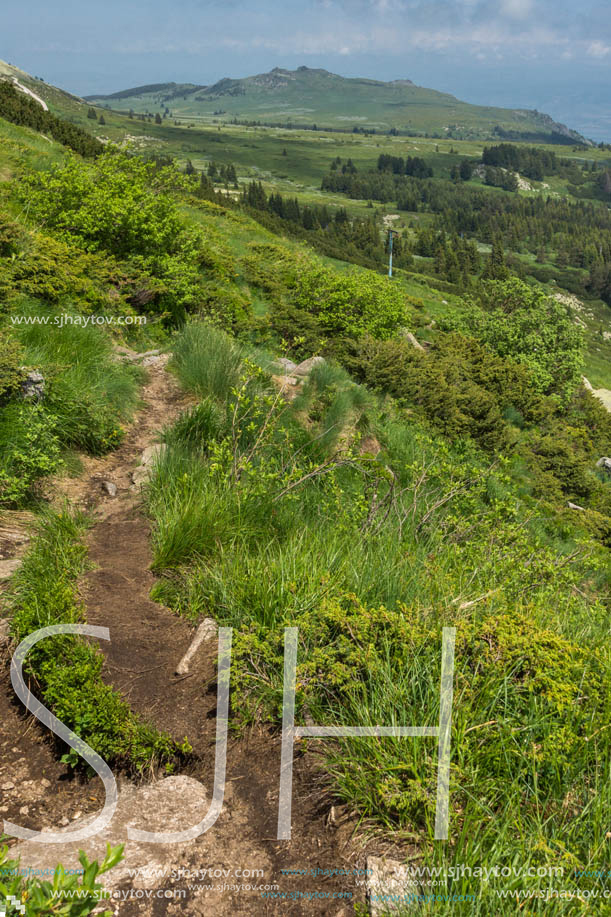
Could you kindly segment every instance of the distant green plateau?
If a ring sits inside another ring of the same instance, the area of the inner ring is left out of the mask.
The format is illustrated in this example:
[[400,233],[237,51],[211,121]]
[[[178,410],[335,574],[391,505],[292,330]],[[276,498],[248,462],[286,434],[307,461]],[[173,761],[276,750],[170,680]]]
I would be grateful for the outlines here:
[[156,114],[175,120],[229,121],[233,119],[279,125],[315,126],[347,131],[360,130],[386,133],[393,129],[405,134],[472,139],[499,138],[565,142],[583,142],[581,135],[556,122],[548,115],[536,111],[479,106],[461,101],[449,94],[417,86],[407,79],[387,82],[358,78],[345,78],[322,69],[301,67],[294,71],[275,68],[267,73],[240,79],[223,79],[211,86],[173,83],[154,84],[128,89],[108,95],[89,96],[86,100],[117,110]]

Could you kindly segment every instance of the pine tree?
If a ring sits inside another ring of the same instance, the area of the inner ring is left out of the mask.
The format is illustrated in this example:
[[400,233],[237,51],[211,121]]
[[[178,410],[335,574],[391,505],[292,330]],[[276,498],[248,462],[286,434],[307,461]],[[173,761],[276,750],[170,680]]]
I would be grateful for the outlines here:
[[504,250],[501,238],[498,235],[493,241],[491,254],[489,259],[486,264],[482,277],[484,280],[506,280],[509,276],[509,271],[506,264]]
[[97,114],[94,108],[93,107],[89,107],[87,115],[87,118],[93,120],[97,120]]

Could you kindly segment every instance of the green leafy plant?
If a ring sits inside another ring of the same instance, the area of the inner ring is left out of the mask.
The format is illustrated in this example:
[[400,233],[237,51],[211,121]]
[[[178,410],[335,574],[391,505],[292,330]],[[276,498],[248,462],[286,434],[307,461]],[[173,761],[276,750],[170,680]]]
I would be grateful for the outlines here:
[[123,844],[113,848],[107,843],[106,854],[101,864],[96,861],[90,862],[84,852],[80,850],[79,861],[82,867],[81,875],[73,873],[68,874],[60,864],[56,867],[52,880],[28,879],[21,877],[19,869],[19,861],[9,859],[9,850],[7,846],[0,847],[0,900],[10,917],[16,917],[20,912],[17,906],[25,906],[26,917],[46,917],[51,914],[66,917],[85,917],[95,911],[106,917],[112,917],[112,910],[98,911],[106,896],[103,885],[96,880],[117,865],[123,858]]

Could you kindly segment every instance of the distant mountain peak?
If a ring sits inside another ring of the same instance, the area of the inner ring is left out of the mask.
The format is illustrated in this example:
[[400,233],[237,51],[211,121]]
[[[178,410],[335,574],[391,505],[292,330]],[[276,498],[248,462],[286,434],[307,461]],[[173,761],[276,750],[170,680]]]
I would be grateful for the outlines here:
[[538,112],[468,104],[448,93],[419,86],[406,77],[384,82],[378,79],[341,76],[325,69],[300,65],[294,70],[276,66],[266,72],[239,78],[225,77],[206,87],[193,84],[154,84],[105,96],[88,97],[103,102],[110,100],[113,106],[141,111],[169,106],[173,117],[203,116],[274,125],[327,127],[336,130],[387,132],[445,138],[487,140],[491,139],[526,140],[533,142],[585,142],[582,136]]

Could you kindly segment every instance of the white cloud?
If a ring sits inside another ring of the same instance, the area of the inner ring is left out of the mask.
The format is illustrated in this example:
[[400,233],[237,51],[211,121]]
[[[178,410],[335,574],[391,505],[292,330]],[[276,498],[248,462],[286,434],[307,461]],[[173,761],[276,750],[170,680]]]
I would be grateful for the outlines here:
[[607,45],[599,40],[593,40],[588,46],[586,50],[587,55],[594,58],[601,59],[607,57],[611,52],[611,46]]
[[500,7],[500,13],[504,16],[518,20],[524,20],[530,17],[534,12],[534,8],[532,0],[501,0]]

